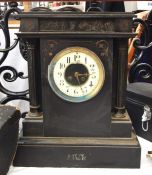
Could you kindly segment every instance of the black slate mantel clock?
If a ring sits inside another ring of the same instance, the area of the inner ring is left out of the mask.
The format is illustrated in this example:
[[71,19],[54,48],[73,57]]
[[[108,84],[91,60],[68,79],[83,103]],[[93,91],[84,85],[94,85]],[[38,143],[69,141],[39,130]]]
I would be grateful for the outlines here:
[[66,12],[30,12],[17,15],[21,20],[20,32],[16,35],[26,43],[27,51],[29,74],[30,102],[30,111],[23,124],[23,135],[19,141],[17,152],[14,162],[14,166],[67,167],[115,167],[136,168],[140,166],[140,147],[135,134],[132,130],[132,127],[130,119],[125,108],[125,94],[127,74],[127,68],[128,38],[135,36],[131,31],[132,19],[134,16],[130,13],[90,13],[74,12],[70,13]]

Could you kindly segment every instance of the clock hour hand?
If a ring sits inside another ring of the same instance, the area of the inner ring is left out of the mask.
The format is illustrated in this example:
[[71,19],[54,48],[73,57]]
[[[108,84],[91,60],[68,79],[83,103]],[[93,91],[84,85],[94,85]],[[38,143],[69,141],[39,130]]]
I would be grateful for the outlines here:
[[89,74],[90,73],[86,73],[82,74],[77,72],[77,76],[79,77],[80,76],[88,76],[94,74],[96,72]]

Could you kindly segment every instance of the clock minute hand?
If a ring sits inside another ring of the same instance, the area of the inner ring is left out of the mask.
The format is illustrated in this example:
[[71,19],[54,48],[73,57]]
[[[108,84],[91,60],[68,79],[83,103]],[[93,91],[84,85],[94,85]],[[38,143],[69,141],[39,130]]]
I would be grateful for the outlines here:
[[81,86],[79,79],[79,73],[77,72],[75,72],[74,75],[78,82],[79,86]]
[[75,72],[74,75],[77,80],[80,87],[82,91],[83,94],[83,90],[80,83],[79,79],[78,75],[79,77],[79,73],[77,72]]

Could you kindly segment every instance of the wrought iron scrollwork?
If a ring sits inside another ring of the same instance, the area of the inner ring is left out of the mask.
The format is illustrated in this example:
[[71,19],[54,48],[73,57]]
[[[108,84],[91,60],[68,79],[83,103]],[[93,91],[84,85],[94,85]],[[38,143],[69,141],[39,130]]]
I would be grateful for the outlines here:
[[150,64],[144,63],[139,63],[141,64],[137,64],[132,68],[130,70],[130,75],[132,76],[129,76],[129,81],[130,83],[134,82],[135,79],[137,79],[143,82],[147,82],[152,79],[152,66]]
[[[135,18],[133,21],[133,25],[137,23],[142,25],[144,28],[144,40],[142,43],[141,40],[138,38],[134,38],[133,41],[133,47],[136,47],[134,48],[139,49],[138,47],[147,45],[149,41],[149,30],[148,25],[145,21],[141,19]],[[140,60],[143,54],[143,50],[141,49],[142,50],[138,50],[138,55],[135,55],[134,58],[133,62],[130,64],[133,65]]]
[[5,41],[5,49],[0,49],[0,52],[3,52],[3,54],[1,58],[0,59],[0,65],[4,62],[10,50],[11,50],[17,45],[18,39],[16,39],[14,44],[11,47],[10,44],[10,35],[8,26],[8,22],[11,15],[12,14],[16,12],[16,13],[20,13],[21,11],[18,7],[17,9],[17,4],[18,6],[17,2],[10,2],[9,5],[10,5],[10,9],[9,9],[6,11],[5,12],[3,16],[1,16],[0,27],[2,30],[4,35]]
[[102,7],[102,5],[103,7],[102,2],[98,1],[93,2],[95,1],[90,1],[89,4],[89,6],[87,10],[86,9],[87,12],[92,11],[98,11],[103,12],[104,11]]
[[[133,42],[133,46],[134,46],[137,52],[138,53],[134,55],[134,58],[131,64],[131,67],[129,73],[128,79],[130,83],[132,83],[136,81],[145,82],[147,82],[152,83],[152,64],[148,61],[144,59],[143,58],[143,54],[149,50],[147,49],[151,49],[152,45],[152,42],[150,42],[150,27],[152,23],[152,11],[150,11],[149,15],[146,21],[144,21],[141,19],[134,19],[133,23],[139,23],[144,27],[144,31],[143,35],[144,40],[142,41],[138,38],[134,38]],[[150,56],[151,55],[147,56],[150,57]]]
[[[4,94],[5,94],[5,96],[4,98],[0,100],[0,104],[5,104],[13,100],[22,100],[29,101],[29,96],[28,98],[29,90],[25,90],[23,91],[17,92],[10,90],[3,85],[4,82],[10,83],[11,82],[15,82],[18,78],[21,79],[27,79],[28,77],[23,75],[25,74],[22,72],[18,72],[14,67],[10,66],[5,66],[4,63],[7,57],[9,52],[16,47],[19,41],[19,38],[15,39],[14,44],[13,43],[10,47],[10,36],[8,24],[10,16],[15,13],[19,14],[22,11],[16,6],[18,6],[17,2],[10,2],[9,4],[10,8],[7,11],[6,10],[2,16],[1,14],[0,27],[2,30],[4,36],[5,44],[4,48],[2,49],[0,49],[0,53],[1,51],[3,53],[0,59],[0,92]],[[20,48],[22,51],[23,45],[24,43],[20,41]],[[23,50],[22,55],[24,55],[25,57],[23,58],[26,58],[25,54],[24,48]],[[25,111],[22,116],[24,117],[25,115]],[[23,47],[26,48],[25,46]],[[2,64],[3,62],[3,66]]]
[[15,41],[13,45],[4,49],[0,49],[0,52],[6,52],[10,51],[16,47],[18,43],[19,39],[18,38],[13,40],[15,40]]
[[152,42],[148,43],[150,44],[145,45],[141,45],[141,40],[139,38],[135,38],[134,41],[133,45],[136,49],[145,50],[151,47],[152,47]]

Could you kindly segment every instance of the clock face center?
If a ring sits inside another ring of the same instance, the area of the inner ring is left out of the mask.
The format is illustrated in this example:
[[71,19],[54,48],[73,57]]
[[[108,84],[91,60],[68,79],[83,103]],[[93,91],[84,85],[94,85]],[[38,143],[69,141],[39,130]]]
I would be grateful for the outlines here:
[[78,86],[82,85],[86,83],[89,77],[89,73],[87,68],[82,64],[78,64],[80,63],[76,64],[71,64],[66,68],[64,76],[65,76],[65,81],[66,79],[67,83],[73,86]]

